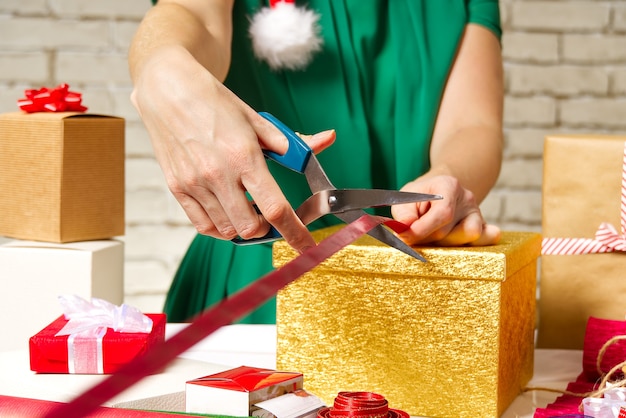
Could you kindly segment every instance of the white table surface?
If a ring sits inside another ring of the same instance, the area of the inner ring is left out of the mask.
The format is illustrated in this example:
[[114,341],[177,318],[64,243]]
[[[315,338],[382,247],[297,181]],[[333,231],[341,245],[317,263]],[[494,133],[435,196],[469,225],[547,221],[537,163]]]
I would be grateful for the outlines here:
[[[270,368],[275,368],[276,328],[272,325],[230,325],[222,328],[184,353],[162,373],[146,377],[135,385],[106,403],[107,406],[138,407],[154,406],[163,410],[176,410],[184,400],[184,384],[188,380],[243,365]],[[30,370],[27,351],[0,352],[0,394],[4,395],[67,402],[102,380],[107,376],[87,375],[37,374]],[[534,376],[528,386],[536,386],[563,389],[580,374],[582,367],[582,352],[575,350],[548,350],[536,349],[535,354]],[[532,391],[521,394],[509,407],[501,418],[531,418],[536,407],[544,407],[555,399],[559,394],[542,391]],[[168,324],[166,328],[166,339],[183,328],[184,324]]]

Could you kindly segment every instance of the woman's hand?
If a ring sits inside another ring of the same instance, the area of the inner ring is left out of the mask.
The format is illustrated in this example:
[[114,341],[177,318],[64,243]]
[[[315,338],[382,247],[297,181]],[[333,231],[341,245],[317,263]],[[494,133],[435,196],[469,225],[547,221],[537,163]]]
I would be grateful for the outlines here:
[[425,244],[431,244],[445,246],[475,245],[475,246],[496,244],[500,240],[501,230],[496,226],[486,224],[472,192],[462,187],[457,179],[451,176],[439,175],[426,178],[422,178],[409,183],[401,189],[403,191],[436,194],[442,195],[444,199],[392,206],[392,214],[395,219],[409,226],[408,230],[399,235],[408,245]]
[[[287,140],[280,131],[237,97],[183,49],[172,48],[151,57],[140,77],[136,78],[131,100],[139,112],[151,138],[156,157],[163,171],[169,188],[199,233],[221,239],[231,239],[237,236],[247,239],[266,235],[271,223],[294,249],[301,251],[315,245],[315,241],[295,213],[268,169],[261,149],[268,149],[281,154],[288,150]],[[305,138],[314,151],[320,151],[334,141],[334,131],[328,131]],[[262,215],[257,214],[245,193],[251,196]]]

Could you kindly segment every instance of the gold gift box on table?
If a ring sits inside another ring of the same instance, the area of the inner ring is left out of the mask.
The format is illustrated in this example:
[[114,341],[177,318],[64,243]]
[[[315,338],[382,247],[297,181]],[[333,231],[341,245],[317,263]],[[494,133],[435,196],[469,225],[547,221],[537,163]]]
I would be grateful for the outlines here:
[[[484,247],[424,248],[418,249],[430,262],[422,263],[367,236],[362,237],[280,291],[277,296],[277,367],[284,370],[297,370],[305,375],[305,388],[330,405],[339,391],[369,391],[384,395],[390,404],[415,416],[444,417],[499,417],[532,377],[533,367],[537,259],[540,253],[541,238],[538,233],[504,232],[499,245]],[[284,241],[278,241],[273,248],[274,265],[279,268],[297,255]],[[318,242],[341,227],[331,227],[313,233]]]
[[36,113],[14,112],[0,115],[0,235],[20,239],[60,243],[104,239],[124,235],[124,118],[72,112],[44,112]]
[[[596,231],[601,223],[607,222],[613,225],[620,234],[621,190],[626,136],[600,135],[553,135],[545,137],[544,146],[542,229],[544,238],[595,238]],[[544,348],[582,349],[587,321],[590,316],[606,319],[623,320],[626,313],[626,305],[622,302],[626,296],[626,254],[619,252],[611,253],[576,255],[542,255],[540,279],[539,315],[537,345]]]

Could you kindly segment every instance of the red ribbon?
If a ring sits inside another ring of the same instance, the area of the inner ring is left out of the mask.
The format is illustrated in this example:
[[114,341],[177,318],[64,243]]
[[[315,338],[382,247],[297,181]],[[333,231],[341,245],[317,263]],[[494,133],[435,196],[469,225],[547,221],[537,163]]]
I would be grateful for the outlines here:
[[[120,368],[117,372],[73,400],[69,403],[63,404],[46,415],[47,418],[60,418],[86,416],[104,402],[114,397],[146,376],[159,372],[179,355],[187,350],[218,329],[233,322],[247,314],[271,298],[281,289],[378,225],[383,223],[392,228],[403,226],[397,232],[407,228],[404,225],[386,218],[372,216],[366,214],[330,236],[280,268],[264,276],[243,289],[205,311],[184,329],[164,342],[156,345],[150,350]],[[395,415],[394,410],[389,410],[390,418],[400,417],[408,418],[408,415]]]
[[44,87],[38,90],[32,89],[25,90],[25,98],[18,100],[18,104],[21,109],[29,113],[42,112],[61,112],[70,111],[83,112],[88,109],[81,104],[82,96],[80,93],[69,91],[69,85],[64,83],[52,89]]
[[389,408],[387,400],[382,395],[370,392],[340,392],[334,401],[333,407],[320,409],[316,418],[409,418],[409,414],[403,411]]
[[[626,321],[610,320],[590,317],[587,323],[583,348],[582,370],[576,379],[567,385],[566,390],[573,393],[581,394],[597,390],[597,385],[601,376],[597,369],[597,359],[602,348],[612,337],[626,335]],[[553,418],[563,416],[584,416],[579,412],[579,407],[582,401],[582,397],[567,393],[560,396],[552,403],[543,408],[536,408],[533,418]],[[624,360],[626,351],[626,341],[617,341],[606,349],[601,362],[601,371],[605,373]]]

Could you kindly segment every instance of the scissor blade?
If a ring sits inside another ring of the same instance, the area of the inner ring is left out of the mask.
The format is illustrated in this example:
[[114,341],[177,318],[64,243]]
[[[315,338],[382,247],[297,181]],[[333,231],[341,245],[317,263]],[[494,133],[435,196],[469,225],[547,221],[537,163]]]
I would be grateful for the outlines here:
[[305,225],[307,225],[323,216],[332,212],[330,201],[330,197],[333,190],[324,190],[314,194],[308,198],[297,208],[296,213],[303,223]]
[[340,189],[330,191],[331,196],[335,196],[334,203],[330,203],[333,213],[343,211],[401,204],[435,200],[440,200],[444,198],[439,195],[405,192],[392,190],[376,189]]
[[[422,255],[418,253],[411,247],[405,243],[392,233],[381,225],[378,225],[368,232],[368,235],[402,252],[423,262],[428,262]],[[339,218],[345,222],[348,223],[352,222],[367,213],[362,210],[355,210],[334,214]]]
[[295,212],[305,225],[307,225],[325,215],[332,213],[334,214],[351,210],[399,204],[443,199],[438,195],[404,192],[390,190],[376,189],[332,189],[330,190],[323,190],[315,193],[303,202]]
[[391,232],[385,228],[381,225],[378,226],[369,231],[368,234],[376,239],[393,247],[402,252],[423,262],[428,262],[425,258],[411,247],[398,238]]
[[335,189],[335,188],[327,176],[321,165],[314,154],[311,154],[309,158],[308,162],[304,170],[304,174],[307,180],[307,182],[313,194],[325,190]]

